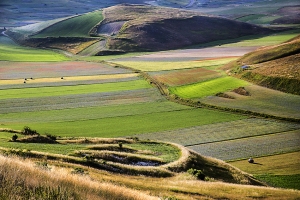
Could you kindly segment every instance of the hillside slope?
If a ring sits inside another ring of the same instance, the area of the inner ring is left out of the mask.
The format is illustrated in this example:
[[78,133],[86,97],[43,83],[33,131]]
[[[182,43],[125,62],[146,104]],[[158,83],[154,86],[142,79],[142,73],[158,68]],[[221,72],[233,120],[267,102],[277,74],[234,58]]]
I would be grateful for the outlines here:
[[246,35],[267,33],[269,30],[264,28],[223,18],[205,15],[198,12],[187,11],[185,10],[160,7],[133,5],[119,5],[104,9],[104,14],[105,18],[98,27],[98,31],[103,26],[113,23],[123,21],[124,23],[119,32],[114,32],[115,35],[109,38],[106,45],[109,49],[127,51],[153,51],[173,49],[185,47],[191,45],[209,42],[219,40],[240,37]]
[[36,29],[32,24],[28,28],[40,30],[35,34],[29,35],[24,35],[24,31],[26,27],[13,29],[5,32],[21,44],[36,47],[59,48],[76,54],[86,49],[86,52],[93,52],[94,55],[99,55],[124,52],[147,51],[155,51],[175,49],[213,41],[235,38],[247,35],[259,34],[263,34],[271,32],[269,29],[250,24],[213,16],[206,15],[196,12],[180,9],[150,6],[122,4],[117,6],[110,7],[103,10],[103,19],[101,10],[93,12],[59,21],[52,21],[43,25],[50,24],[46,27],[38,24]]
[[298,36],[293,39],[284,43],[278,45],[265,47],[260,48],[253,52],[249,53],[245,55],[239,59],[228,64],[225,68],[230,69],[232,73],[239,77],[263,86],[281,91],[299,95],[300,93],[300,70],[299,66],[300,60],[300,36]]

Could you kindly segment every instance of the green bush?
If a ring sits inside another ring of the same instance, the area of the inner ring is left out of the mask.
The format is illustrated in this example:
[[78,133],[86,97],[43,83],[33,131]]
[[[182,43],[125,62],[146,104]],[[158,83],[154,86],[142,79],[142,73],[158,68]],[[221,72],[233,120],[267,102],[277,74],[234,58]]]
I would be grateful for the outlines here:
[[23,134],[26,135],[39,135],[39,134],[36,130],[32,130],[30,127],[26,126],[25,126],[22,131]]
[[17,136],[16,134],[12,136],[12,141],[15,142],[17,140],[18,136],[18,134]]
[[204,173],[200,170],[195,169],[191,168],[186,172],[188,173],[200,180],[205,180],[205,177]]

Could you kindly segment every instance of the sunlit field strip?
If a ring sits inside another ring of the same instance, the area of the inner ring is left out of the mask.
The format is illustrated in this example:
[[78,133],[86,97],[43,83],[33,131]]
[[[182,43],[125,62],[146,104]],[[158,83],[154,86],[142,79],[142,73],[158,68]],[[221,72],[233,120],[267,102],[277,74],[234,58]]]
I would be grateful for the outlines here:
[[251,157],[258,157],[266,155],[270,155],[288,152],[299,151],[300,149],[299,142],[300,144],[300,130],[293,131],[286,132],[270,135],[253,137],[249,138],[232,140],[228,141],[197,145],[189,146],[189,148],[203,155],[209,156],[217,158],[224,160],[228,160],[245,159]]
[[294,130],[300,130],[300,124],[273,120],[264,119],[256,118],[248,118],[245,119],[234,121],[219,123],[191,127],[163,132],[142,134],[138,135],[139,138],[144,139],[156,140],[167,141],[177,143],[185,146],[189,146],[198,144],[202,144],[222,141],[256,136],[284,132]]
[[[105,75],[85,76],[77,76],[63,77],[63,81],[65,82],[74,81],[82,81],[97,80],[116,79],[127,78],[136,77],[139,75],[136,73],[132,73],[128,74],[117,74]],[[26,80],[26,84],[37,83],[53,83],[62,82],[61,78],[56,77],[54,78],[36,78],[32,80],[29,78]],[[11,80],[0,80],[0,86],[3,85],[10,85],[19,84],[25,80],[23,79],[15,79]]]
[[50,50],[34,49],[35,48],[16,46],[18,45],[4,45],[0,43],[0,60],[3,61],[21,61],[25,62],[28,61],[32,62],[49,61],[66,61],[70,59],[68,58],[63,55]]
[[129,104],[135,103],[156,102],[163,102],[167,100],[163,97],[162,97],[156,88],[145,88],[147,89],[128,90],[112,92],[96,93],[80,94],[72,95],[56,96],[40,97],[36,98],[10,99],[4,99],[0,100],[0,113],[14,113],[31,112],[49,110],[56,110],[77,108],[86,107],[93,107],[97,106]]
[[245,116],[204,109],[189,109],[187,110],[172,111],[144,114],[139,114],[127,116],[115,117],[111,117],[100,119],[86,120],[62,122],[36,122],[32,121],[25,124],[15,123],[6,123],[0,127],[5,128],[21,129],[26,125],[36,130],[41,133],[49,133],[62,136],[71,136],[78,137],[76,136],[89,137],[118,137],[151,132],[163,131],[202,125],[236,120],[245,118]]
[[114,117],[145,114],[154,113],[174,111],[182,110],[191,109],[190,107],[182,105],[167,101],[163,102],[156,102],[140,103],[105,106],[85,107],[69,109],[54,110],[42,111],[29,112],[0,114],[1,123],[15,123],[24,124],[32,122],[32,121],[45,123],[48,122],[60,122],[71,121],[88,120],[105,118]]
[[215,97],[209,97],[201,99],[201,102],[212,105],[223,107],[231,108],[235,109],[248,110],[260,113],[264,113],[276,116],[295,118],[300,119],[300,96],[286,93],[278,91],[255,85],[250,85],[245,87],[250,94],[250,96],[239,95],[233,92],[228,92],[227,94],[235,98],[235,99],[222,98],[214,96]]
[[86,145],[84,144],[67,144],[69,145],[61,144],[52,144],[32,143],[22,143],[16,142],[18,143],[8,142],[11,138],[13,134],[11,133],[4,132],[0,132],[0,146],[6,148],[23,149],[40,151],[41,152],[56,153],[61,154],[65,154],[65,155],[76,150],[79,150],[85,148]]
[[279,44],[293,38],[300,34],[300,31],[298,30],[291,30],[293,31],[288,31],[274,34],[269,36],[265,36],[257,39],[246,39],[239,42],[231,43],[223,45],[221,46],[228,47],[232,47],[251,46],[266,46]]
[[173,62],[156,62],[155,60],[152,62],[148,62],[142,61],[144,62],[126,61],[113,61],[114,63],[119,64],[136,69],[144,71],[161,71],[165,70],[184,69],[191,68],[204,67],[208,67],[209,68],[213,66],[217,66],[225,64],[231,61],[237,59],[235,58],[220,58],[222,59],[205,60],[197,61],[193,61]]
[[169,88],[170,92],[179,96],[183,98],[200,98],[202,97],[214,95],[220,92],[223,92],[228,91],[235,88],[248,85],[249,83],[245,81],[235,78],[227,76],[215,79],[189,85],[180,86],[176,87],[171,87]]
[[280,175],[285,175],[300,174],[300,167],[299,169],[300,161],[300,151],[295,152],[269,156],[264,157],[260,157],[254,158],[256,163],[258,163],[261,165],[248,165],[250,164],[246,160],[242,160],[231,162],[228,163],[246,172],[253,174],[262,174],[266,173],[266,174],[270,173]]
[[43,97],[50,96],[59,96],[75,94],[96,93],[117,91],[128,90],[133,90],[147,88],[152,87],[146,81],[142,80],[136,80],[134,81],[120,82],[100,84],[69,86],[52,87],[32,88],[16,89],[0,90],[0,99],[23,98]]

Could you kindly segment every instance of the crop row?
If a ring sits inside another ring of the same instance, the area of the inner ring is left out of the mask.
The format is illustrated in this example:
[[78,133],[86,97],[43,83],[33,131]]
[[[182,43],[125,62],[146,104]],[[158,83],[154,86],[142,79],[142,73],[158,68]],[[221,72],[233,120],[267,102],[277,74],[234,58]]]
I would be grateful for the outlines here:
[[[111,78],[101,79],[102,78],[91,80],[81,80],[80,78],[70,81],[69,79],[71,78],[67,77],[63,77],[63,79],[59,78],[51,78],[51,80],[46,80],[45,82],[39,81],[31,81],[30,79],[26,81],[25,80],[26,84],[24,84],[24,79],[20,80],[21,79],[15,80],[6,81],[0,80],[0,91],[1,90],[7,89],[26,88],[49,87],[66,86],[85,85],[98,84],[116,82],[124,82],[129,81],[138,80],[137,76],[131,76],[126,77],[126,76],[119,78],[121,77],[116,77],[114,78],[115,75],[111,75]],[[9,84],[4,84],[2,85],[1,83],[7,83]]]
[[265,119],[255,118],[240,119],[242,120],[219,123],[210,124],[206,125],[190,127],[182,129],[168,131],[155,133],[151,133],[141,134],[137,136],[142,139],[146,139],[168,141],[180,144],[186,146],[190,146],[198,144],[203,144],[222,141],[256,136],[265,135],[293,130],[300,129],[300,124],[296,123],[292,123]]
[[197,68],[193,69],[181,70],[172,71],[168,73],[153,75],[153,78],[160,82],[165,84],[169,86],[175,86],[189,84],[197,82],[200,82],[209,79],[215,78],[221,76],[221,73],[203,68]]
[[[79,61],[73,62],[75,61],[57,62],[10,62],[0,61],[0,79],[4,80],[15,79],[33,78],[35,79],[48,77],[53,78],[57,77],[59,78],[63,77],[80,76],[108,75],[119,74],[124,74],[133,73],[130,70],[121,68],[112,67],[102,63],[98,63]],[[0,47],[0,53],[1,51],[1,45]],[[2,60],[1,57],[0,55],[0,60]]]
[[200,98],[202,97],[214,95],[220,92],[222,92],[237,88],[237,87],[244,86],[250,84],[245,81],[235,78],[227,76],[210,80],[202,82],[189,85],[185,85],[176,87],[171,87],[169,88],[170,92],[179,96],[183,98]]
[[174,130],[188,127],[221,122],[231,121],[243,118],[243,116],[206,109],[197,109],[189,109],[174,111],[168,111],[156,113],[139,114],[126,116],[113,117],[109,117],[98,119],[91,119],[75,121],[49,122],[38,122],[32,121],[25,124],[21,123],[9,123],[1,124],[2,128],[22,129],[26,125],[35,129],[41,133],[49,133],[62,136],[87,137],[119,137],[151,132],[157,132],[169,130]]
[[237,93],[230,92],[226,93],[230,96],[234,97],[234,99],[223,98],[214,96],[213,97],[205,98],[201,99],[201,102],[212,105],[236,109],[247,110],[260,113],[264,113],[275,116],[288,117],[296,118],[300,119],[300,98],[298,95],[294,95],[285,93],[279,91],[273,90],[267,88],[254,85],[250,85],[245,87],[250,94],[250,96],[246,96],[235,94]]
[[17,99],[25,98],[48,97],[68,95],[79,94],[98,93],[107,92],[111,92],[127,90],[145,89],[151,87],[146,81],[142,80],[134,80],[136,81],[118,82],[99,84],[83,85],[67,86],[51,87],[31,88],[13,89],[5,90],[1,90],[0,95],[1,93],[0,99],[8,99],[19,98]]
[[32,121],[45,123],[50,122],[78,121],[85,120],[89,120],[116,117],[134,115],[140,115],[152,113],[167,112],[182,110],[191,109],[190,107],[182,105],[167,101],[163,102],[155,102],[139,103],[104,106],[86,107],[75,108],[71,109],[53,110],[42,111],[28,112],[17,113],[12,113],[0,114],[1,122],[4,123],[11,122],[24,124],[32,122]]
[[[220,59],[207,60],[195,61],[185,61],[171,62],[173,61],[167,62],[160,62],[152,61],[154,62],[136,61],[112,61],[115,63],[119,64],[136,69],[149,72],[158,71],[171,70],[182,69],[197,68],[201,67],[206,68],[210,68],[214,66],[220,66],[225,64],[237,58],[222,58]],[[128,60],[130,60],[129,57]]]
[[270,135],[253,137],[249,138],[232,140],[228,141],[221,142],[217,142],[205,144],[190,146],[189,148],[203,155],[209,156],[217,158],[224,160],[230,160],[260,156],[269,155],[300,150],[299,144],[300,142],[300,131],[298,130],[293,131],[275,134]]
[[145,89],[129,90],[113,92],[92,93],[84,94],[68,95],[58,96],[42,97],[34,98],[12,99],[0,99],[0,113],[14,113],[31,112],[47,110],[53,110],[66,109],[86,107],[99,106],[109,105],[130,104],[134,103],[150,102],[159,101],[161,102],[166,100],[160,95],[157,89],[153,88],[149,88]]

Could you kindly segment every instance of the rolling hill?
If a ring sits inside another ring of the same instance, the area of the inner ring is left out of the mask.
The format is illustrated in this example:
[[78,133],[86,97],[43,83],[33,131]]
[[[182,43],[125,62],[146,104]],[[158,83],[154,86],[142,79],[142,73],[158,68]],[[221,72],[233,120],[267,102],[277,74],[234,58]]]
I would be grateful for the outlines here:
[[28,46],[57,48],[77,54],[84,50],[87,52],[93,52],[93,54],[98,55],[127,52],[144,51],[154,51],[174,49],[186,47],[192,45],[227,39],[256,34],[263,34],[271,32],[269,29],[250,24],[213,16],[201,14],[202,13],[180,9],[150,6],[122,4],[103,9],[103,14],[101,10],[82,15],[49,22],[49,26],[45,27],[46,22],[41,27],[41,23],[37,24],[38,28],[31,24],[28,28],[39,31],[30,35],[25,35],[26,28],[18,28],[7,31],[8,35],[20,43]]
[[255,83],[266,87],[290,93],[300,95],[300,71],[299,66],[300,58],[300,37],[298,36],[293,39],[278,45],[262,47],[253,52],[248,53],[239,59],[228,64],[225,68],[233,68],[232,73],[239,77]]

